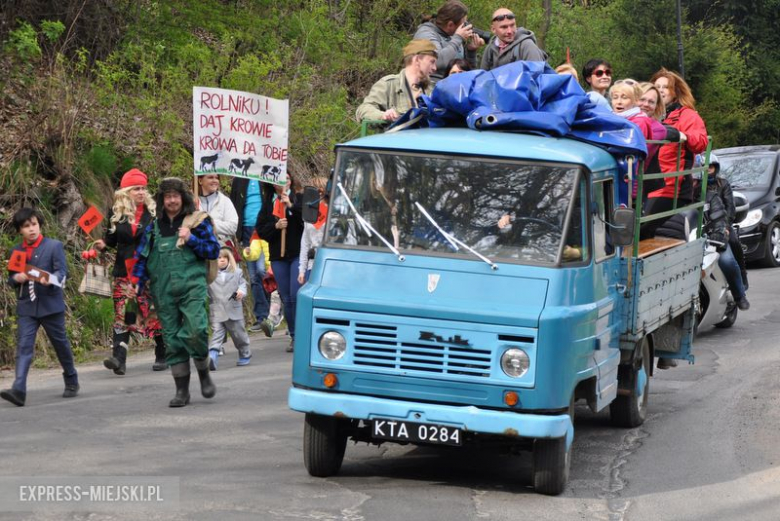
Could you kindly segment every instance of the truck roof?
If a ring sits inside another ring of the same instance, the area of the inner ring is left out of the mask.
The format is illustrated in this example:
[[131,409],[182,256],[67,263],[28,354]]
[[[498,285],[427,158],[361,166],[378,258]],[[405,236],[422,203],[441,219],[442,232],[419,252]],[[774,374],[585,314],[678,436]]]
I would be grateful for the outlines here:
[[419,152],[437,152],[475,156],[486,156],[515,159],[581,164],[593,171],[600,171],[616,167],[615,159],[606,151],[598,147],[576,140],[502,131],[478,131],[465,128],[426,128],[388,133],[376,134],[346,142],[339,146]]

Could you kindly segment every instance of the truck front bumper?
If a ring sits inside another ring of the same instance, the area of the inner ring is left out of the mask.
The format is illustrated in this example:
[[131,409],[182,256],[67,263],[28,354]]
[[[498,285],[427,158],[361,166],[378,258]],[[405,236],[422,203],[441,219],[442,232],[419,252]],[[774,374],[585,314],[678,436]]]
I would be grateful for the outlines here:
[[456,406],[411,402],[366,396],[325,392],[295,388],[291,388],[288,397],[289,407],[295,411],[362,420],[386,419],[446,425],[472,432],[526,438],[560,438],[565,436],[568,449],[573,439],[573,427],[571,419],[568,414],[548,415],[482,409],[472,406]]

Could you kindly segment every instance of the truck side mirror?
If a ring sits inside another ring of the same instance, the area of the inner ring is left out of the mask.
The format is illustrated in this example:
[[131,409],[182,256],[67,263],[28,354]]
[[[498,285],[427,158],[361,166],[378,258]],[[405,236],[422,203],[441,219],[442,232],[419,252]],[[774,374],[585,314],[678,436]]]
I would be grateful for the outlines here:
[[608,226],[612,237],[612,243],[617,246],[626,246],[632,244],[634,235],[635,221],[634,210],[627,208],[616,208],[613,213],[612,223]]
[[316,223],[318,216],[319,208],[319,204],[321,200],[321,197],[317,188],[312,186],[306,186],[303,191],[302,214],[302,218],[304,222],[312,224]]

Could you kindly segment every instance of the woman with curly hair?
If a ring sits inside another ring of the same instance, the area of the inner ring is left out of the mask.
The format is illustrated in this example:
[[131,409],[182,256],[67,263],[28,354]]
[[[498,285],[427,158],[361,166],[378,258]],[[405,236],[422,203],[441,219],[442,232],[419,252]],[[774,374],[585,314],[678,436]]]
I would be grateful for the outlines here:
[[[656,87],[666,108],[666,114],[662,123],[675,129],[680,133],[680,142],[662,145],[658,153],[658,158],[661,171],[667,173],[693,168],[695,155],[705,152],[708,145],[708,136],[705,124],[695,108],[695,99],[687,82],[677,74],[662,67],[650,80]],[[663,187],[649,193],[644,210],[645,215],[661,213],[672,209],[675,203],[679,207],[689,204],[695,200],[691,176],[665,177]],[[664,220],[655,220],[642,225],[641,234],[643,238],[653,236],[656,229],[662,224]],[[676,161],[681,156],[679,168]]]
[[156,207],[155,201],[147,191],[147,175],[138,169],[132,169],[123,175],[119,189],[115,191],[113,206],[108,216],[109,226],[104,239],[96,241],[95,247],[100,250],[111,248],[117,249],[116,260],[113,271],[114,281],[113,299],[115,312],[113,330],[112,355],[104,360],[104,366],[118,375],[124,375],[126,370],[126,358],[131,332],[154,338],[155,344],[155,360],[152,370],[159,371],[166,369],[165,352],[160,323],[155,312],[151,310],[147,292],[137,297],[138,313],[125,312],[129,293],[132,287],[127,261],[131,261],[146,226],[154,219]]

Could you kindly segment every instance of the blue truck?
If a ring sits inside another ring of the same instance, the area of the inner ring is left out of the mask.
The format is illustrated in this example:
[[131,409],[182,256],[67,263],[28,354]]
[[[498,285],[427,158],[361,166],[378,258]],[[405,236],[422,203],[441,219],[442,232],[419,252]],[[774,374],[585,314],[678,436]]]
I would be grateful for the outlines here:
[[574,403],[583,400],[594,412],[607,408],[615,426],[636,427],[645,421],[654,356],[692,361],[694,310],[700,280],[703,240],[652,239],[634,243],[640,217],[617,204],[618,183],[623,181],[616,159],[601,148],[577,140],[462,128],[429,128],[362,137],[338,146],[324,244],[318,249],[310,279],[298,294],[295,347],[289,407],[305,414],[304,463],[311,476],[334,476],[342,466],[347,441],[455,446],[496,443],[533,452],[533,485],[539,493],[555,495],[565,490],[572,452]]

